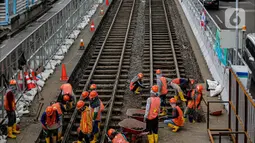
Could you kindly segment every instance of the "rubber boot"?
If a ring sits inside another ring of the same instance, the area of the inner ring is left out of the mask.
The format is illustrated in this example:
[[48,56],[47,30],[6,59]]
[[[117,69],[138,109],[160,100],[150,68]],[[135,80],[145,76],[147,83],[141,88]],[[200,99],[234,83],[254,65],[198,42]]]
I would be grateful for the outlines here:
[[82,143],[82,141],[77,141],[77,143]]
[[168,127],[170,127],[171,129],[175,126],[173,124],[169,123],[168,122]]
[[62,139],[62,133],[60,132],[58,132],[58,141],[59,143]]
[[164,107],[162,107],[162,113],[158,115],[161,116],[165,116],[166,114],[166,108]]
[[178,96],[176,94],[174,97],[176,100],[177,102],[178,100]]
[[149,134],[151,135],[147,135],[149,143],[154,143],[154,138],[153,134]]
[[57,136],[53,136],[52,139],[52,143],[57,143]]
[[17,125],[16,127],[17,124],[15,123],[12,128],[12,132],[16,134],[21,134],[19,133],[21,132],[16,130]]
[[179,126],[173,125],[173,129],[172,132],[177,132],[179,128]]
[[10,138],[14,138],[12,139],[16,138],[16,136],[12,134],[12,127],[8,127],[8,137]]
[[139,87],[135,90],[135,94],[140,94],[139,89],[140,91],[140,87]]
[[45,138],[46,143],[50,143],[50,137],[46,137],[48,138]]
[[93,140],[89,143],[96,143],[97,141],[98,133],[96,133],[95,135],[94,133],[94,137]]
[[154,138],[154,142],[157,143],[158,143],[158,134],[153,134]]
[[179,94],[180,99],[184,102],[188,101],[184,98],[183,92],[179,92],[178,94]]

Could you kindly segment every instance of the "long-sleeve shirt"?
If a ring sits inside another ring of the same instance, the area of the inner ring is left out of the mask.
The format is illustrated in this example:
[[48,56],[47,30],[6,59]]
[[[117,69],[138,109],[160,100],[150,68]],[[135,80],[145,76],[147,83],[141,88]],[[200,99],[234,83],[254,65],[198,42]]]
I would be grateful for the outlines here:
[[[147,100],[145,113],[144,118],[147,118],[150,110],[151,102],[151,98],[150,96]],[[160,110],[160,106],[158,110],[159,112]]]
[[[161,75],[157,75],[157,83],[159,95],[161,95],[162,83],[163,82],[159,79],[163,76]],[[171,84],[172,79],[170,78],[166,78],[167,84],[167,85]]]
[[[42,124],[46,127],[46,119],[47,117],[46,112],[44,112],[41,117],[41,120],[40,120]],[[57,111],[53,111],[56,112],[56,117],[57,115],[56,122],[57,124],[59,121],[59,113],[58,115]]]
[[144,88],[146,87],[144,86],[143,85],[142,80],[137,77],[139,76],[136,76],[130,81],[133,82],[133,86],[134,85],[138,84],[139,87]]

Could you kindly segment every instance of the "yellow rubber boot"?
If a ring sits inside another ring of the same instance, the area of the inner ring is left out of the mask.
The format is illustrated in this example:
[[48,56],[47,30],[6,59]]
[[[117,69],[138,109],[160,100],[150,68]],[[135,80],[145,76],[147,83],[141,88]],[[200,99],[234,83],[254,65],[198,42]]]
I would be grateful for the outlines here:
[[62,139],[62,133],[60,132],[58,132],[58,141],[59,143]]
[[140,91],[140,87],[139,87],[135,90],[135,94],[140,94],[139,89]]
[[179,128],[179,126],[175,126],[175,124],[172,131],[175,132],[177,132]]
[[180,99],[184,102],[188,101],[184,98],[183,92],[179,92],[178,94],[179,94]]
[[52,138],[52,143],[57,143],[57,138],[58,137],[54,136]]
[[154,138],[153,134],[149,134],[151,135],[147,135],[149,143],[154,143]]
[[45,138],[46,143],[50,143],[50,137],[46,137],[48,138]]
[[10,138],[14,138],[12,139],[16,138],[16,136],[12,134],[12,127],[8,127],[8,137]]
[[97,141],[98,133],[95,134],[93,140],[89,143],[96,143]]
[[162,113],[158,115],[161,116],[165,116],[166,114],[166,108],[164,107],[162,107]]
[[168,123],[168,127],[173,128],[175,126],[172,124]]
[[77,143],[82,143],[82,141],[77,141]]
[[177,100],[178,100],[178,96],[176,95],[173,97]]
[[16,130],[17,124],[15,123],[12,128],[12,132],[16,134],[21,134],[19,133],[21,132]]
[[158,143],[158,134],[153,134],[154,138],[154,142],[157,143]]

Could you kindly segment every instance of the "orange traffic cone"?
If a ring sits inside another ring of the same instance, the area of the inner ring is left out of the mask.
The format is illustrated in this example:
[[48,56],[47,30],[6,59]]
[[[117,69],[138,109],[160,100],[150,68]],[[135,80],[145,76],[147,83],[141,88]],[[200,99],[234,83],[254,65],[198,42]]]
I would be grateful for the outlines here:
[[109,0],[106,0],[106,6],[109,6]]
[[82,38],[80,41],[80,49],[83,50],[85,49],[84,43]]
[[65,64],[62,64],[62,74],[60,79],[61,81],[65,81],[69,79],[68,78],[66,71]]
[[103,15],[104,13],[103,7],[101,7],[100,11],[100,15]]
[[92,32],[94,32],[95,29],[94,22],[92,19],[90,30]]

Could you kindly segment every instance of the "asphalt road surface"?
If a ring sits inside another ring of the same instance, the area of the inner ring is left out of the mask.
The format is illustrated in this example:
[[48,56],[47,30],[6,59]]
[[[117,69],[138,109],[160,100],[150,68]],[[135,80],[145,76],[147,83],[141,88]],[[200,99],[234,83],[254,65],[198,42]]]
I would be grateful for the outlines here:
[[[255,33],[255,0],[239,0],[239,8],[241,8],[245,10],[245,24],[247,28],[247,33]],[[226,27],[225,17],[225,13],[226,9],[231,8],[235,8],[235,0],[227,1],[228,0],[224,0],[220,1],[220,6],[219,10],[217,10],[207,9],[210,14],[215,21],[221,29],[230,29]]]

